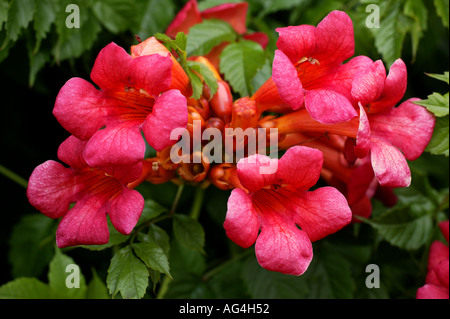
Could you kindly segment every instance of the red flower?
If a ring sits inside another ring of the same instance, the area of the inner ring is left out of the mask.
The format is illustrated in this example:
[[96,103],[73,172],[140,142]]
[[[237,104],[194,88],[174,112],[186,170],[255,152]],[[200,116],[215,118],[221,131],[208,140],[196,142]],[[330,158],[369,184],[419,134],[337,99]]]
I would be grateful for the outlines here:
[[412,98],[395,107],[396,103],[402,98],[406,89],[406,67],[403,61],[399,59],[392,65],[388,77],[381,61],[377,61],[364,71],[356,74],[353,81],[352,93],[354,100],[360,105],[360,120],[355,149],[355,156],[362,158],[369,154],[375,174],[381,185],[391,187],[405,187],[410,185],[411,175],[406,159],[415,160],[421,155],[431,139],[435,123],[435,117],[423,107],[412,103],[418,99]]
[[273,65],[272,79],[275,83],[281,100],[296,110],[305,107],[313,119],[326,124],[337,123],[347,121],[358,116],[351,102],[350,92],[352,75],[356,70],[357,62],[343,65],[343,61],[353,56],[354,52],[353,23],[345,12],[333,11],[315,27],[309,25],[291,26],[275,29],[279,34]]
[[91,75],[92,80],[101,88],[97,90],[91,83],[79,78],[72,78],[61,89],[57,97],[53,113],[62,126],[73,135],[82,140],[89,140],[86,146],[84,155],[87,163],[94,167],[100,167],[128,165],[138,163],[144,158],[145,148],[145,142],[141,134],[142,130],[148,143],[157,150],[161,150],[175,143],[170,138],[170,134],[173,129],[187,126],[187,101],[180,91],[171,87],[173,62],[168,52],[166,57],[159,54],[144,55],[133,58],[120,47],[112,42],[100,52],[95,62]]
[[[51,218],[61,218],[56,234],[56,239],[58,247],[81,245],[106,244],[109,239],[109,233],[107,221],[108,214],[113,225],[121,233],[128,236],[136,224],[142,212],[144,205],[144,199],[137,191],[127,188],[128,184],[139,178],[142,170],[142,163],[129,167],[110,167],[102,170],[88,166],[82,156],[87,143],[71,136],[62,143],[58,150],[58,158],[71,167],[65,167],[58,162],[51,160],[47,161],[35,168],[29,180],[27,194],[30,203],[41,212]],[[72,203],[76,203],[73,207],[69,207]]]
[[[430,248],[428,263],[428,270],[426,278],[426,284],[418,289],[416,297],[418,299],[449,299],[449,250],[448,245],[446,245],[440,241],[434,241]],[[449,236],[449,221],[439,223],[439,226],[448,244]]]
[[[351,221],[351,213],[344,196],[333,187],[325,187],[312,191],[308,191],[318,180],[322,164],[322,152],[307,147],[297,146],[289,149],[281,159],[271,159],[266,156],[257,154],[240,160],[237,166],[237,172],[240,182],[245,189],[238,188],[233,190],[228,201],[228,209],[224,226],[228,237],[237,244],[246,248],[256,242],[255,250],[258,261],[262,267],[272,271],[295,275],[301,275],[306,271],[313,257],[312,242],[320,239],[339,230]],[[261,172],[269,167],[276,168],[276,172],[267,175]]]

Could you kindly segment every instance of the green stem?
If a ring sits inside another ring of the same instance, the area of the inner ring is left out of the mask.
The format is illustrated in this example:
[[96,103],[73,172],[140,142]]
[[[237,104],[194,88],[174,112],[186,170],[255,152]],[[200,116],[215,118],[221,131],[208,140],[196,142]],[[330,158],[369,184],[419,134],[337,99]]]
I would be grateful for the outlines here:
[[204,191],[201,187],[197,187],[195,190],[194,199],[191,209],[190,213],[190,217],[195,220],[198,220],[198,218],[200,214],[203,203],[204,195]]
[[178,203],[180,199],[185,185],[184,184],[180,184],[178,188],[177,192],[170,211],[169,214],[169,215],[173,215],[174,214],[177,207]]
[[165,276],[163,280],[157,295],[156,298],[157,299],[164,299],[164,297],[166,293],[168,290],[171,279],[167,276]]
[[251,249],[247,249],[240,253],[241,254],[235,256],[216,267],[212,269],[202,276],[203,281],[206,281],[224,269],[225,269],[231,264],[236,261],[245,257],[251,253],[252,251]]
[[21,186],[22,186],[25,188],[27,188],[28,184],[28,182],[20,176],[3,166],[1,164],[0,166],[0,173],[7,177]]

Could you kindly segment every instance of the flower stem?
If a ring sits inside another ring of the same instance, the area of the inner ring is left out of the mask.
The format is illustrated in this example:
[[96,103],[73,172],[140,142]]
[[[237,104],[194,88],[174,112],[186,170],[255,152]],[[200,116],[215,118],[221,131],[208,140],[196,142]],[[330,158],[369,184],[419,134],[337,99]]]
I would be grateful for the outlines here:
[[169,215],[173,215],[174,214],[181,196],[184,188],[184,184],[180,184],[178,188],[177,192],[170,211],[169,214]]
[[13,172],[7,168],[1,165],[0,166],[0,173],[7,177],[21,186],[22,186],[25,188],[27,188],[28,184],[28,182],[20,176]]
[[190,217],[195,220],[197,220],[200,214],[203,203],[204,195],[204,191],[201,187],[197,187],[195,190],[194,199],[190,212]]

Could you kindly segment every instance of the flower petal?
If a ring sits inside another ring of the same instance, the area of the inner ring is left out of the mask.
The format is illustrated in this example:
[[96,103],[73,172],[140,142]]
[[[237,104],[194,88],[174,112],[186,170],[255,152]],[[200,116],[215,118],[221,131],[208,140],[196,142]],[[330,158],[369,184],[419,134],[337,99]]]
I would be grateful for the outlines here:
[[336,64],[340,64],[345,60],[351,58],[354,54],[354,35],[352,19],[344,12],[335,10],[330,13],[317,25],[316,32],[316,38],[317,52],[313,57],[317,59],[321,65]]
[[368,118],[363,106],[359,102],[360,114],[358,130],[356,140],[356,144],[354,148],[354,153],[356,157],[361,158],[365,158],[369,154],[371,146],[371,130]]
[[442,287],[430,284],[426,284],[418,289],[417,291],[416,298],[419,299],[449,299],[449,290]]
[[72,135],[67,138],[59,147],[57,153],[59,159],[68,165],[72,168],[79,169],[84,168],[88,166],[83,156],[84,151],[87,141],[83,141],[79,139]]
[[348,205],[345,197],[336,189],[332,187],[323,187],[310,192],[303,193],[297,203],[299,205],[300,209],[296,216],[296,221],[303,231],[307,234],[311,241],[316,241],[336,232],[348,224],[349,224],[352,218],[352,213]]
[[173,130],[177,128],[186,128],[188,120],[187,101],[185,97],[177,90],[169,90],[160,95],[155,102],[152,113],[148,115],[144,123],[143,129],[144,135],[148,143],[157,151],[161,151],[167,147],[176,143],[176,141],[170,139],[170,135]]
[[314,90],[305,92],[305,107],[313,119],[324,124],[334,124],[348,121],[357,116],[357,113],[349,100],[342,95],[333,91],[327,90]]
[[254,155],[240,159],[237,165],[237,171],[238,177],[241,183],[246,189],[252,193],[257,191],[266,186],[272,185],[277,183],[276,174],[275,175],[276,169],[273,170],[271,174],[264,174],[264,170],[270,167],[277,168],[278,164],[278,159],[272,159],[267,156],[259,154]]
[[130,85],[136,88],[141,88],[150,94],[156,96],[169,89],[171,82],[172,67],[173,63],[170,55],[164,56],[157,54],[150,55],[142,56],[133,59],[130,68]]
[[255,241],[258,235],[258,232],[260,228],[260,221],[254,209],[253,209],[251,197],[243,190],[237,188],[232,191],[227,204],[227,212],[224,226],[227,236],[238,245],[245,248],[251,247]]
[[306,233],[295,226],[291,220],[286,218],[281,214],[267,210],[260,215],[262,225],[261,232],[256,241],[255,250],[257,259],[260,265],[267,270],[274,271],[297,276],[303,274],[307,269],[313,257],[312,244]]
[[123,48],[112,42],[102,49],[98,55],[91,71],[91,78],[103,91],[116,90],[123,90],[124,85],[128,85],[129,69],[131,63],[133,59]]
[[411,180],[411,173],[407,162],[400,150],[391,144],[380,139],[372,138],[371,151],[371,160],[375,175],[381,186],[395,187],[409,187]]
[[372,102],[377,100],[382,94],[384,90],[385,83],[386,77],[386,71],[382,61],[378,60],[379,61],[374,62],[370,67],[355,74],[352,83],[352,87],[351,91],[353,99],[358,102],[365,106]]
[[237,3],[226,3],[219,5],[206,9],[201,12],[201,17],[204,19],[219,19],[228,22],[238,34],[244,34],[247,30],[246,26],[246,22],[248,7],[248,2],[239,2]]
[[421,155],[431,139],[433,133],[435,122],[435,117],[423,107],[414,103],[417,99],[409,99],[396,108],[386,113],[380,113],[372,115],[369,117],[372,135],[380,139],[386,140],[402,150],[408,160],[415,160]]
[[89,141],[86,146],[84,153],[84,157],[89,166],[99,168],[113,166],[130,165],[135,164],[144,158],[145,150],[145,143],[142,137],[139,123],[135,121],[129,121],[125,122],[118,122],[109,125],[104,129],[98,131]]
[[304,94],[302,84],[299,78],[296,70],[294,66],[286,55],[280,50],[275,50],[275,56],[273,62],[272,78],[276,85],[280,97],[283,101],[291,106],[293,110],[299,109],[303,106],[304,100]]
[[99,129],[104,126],[105,122],[106,109],[104,107],[107,100],[101,91],[97,90],[92,84],[80,78],[73,78],[66,82],[59,92],[56,99],[53,114],[61,125],[70,133],[81,139],[88,139]]
[[295,146],[288,149],[278,162],[277,179],[280,184],[288,184],[300,190],[306,191],[316,184],[320,177],[323,161],[323,155],[321,151],[312,148],[301,146]]
[[276,44],[278,49],[280,50],[288,57],[292,64],[296,64],[299,60],[305,57],[307,58],[312,57],[316,50],[316,29],[314,26],[306,25],[302,25],[298,26],[291,26],[278,28],[274,30],[279,33],[279,37]]
[[105,200],[97,196],[90,196],[78,200],[75,204],[62,219],[58,226],[56,237],[58,247],[61,248],[69,246],[84,245],[98,245],[107,243],[109,240],[109,232],[107,224],[106,212],[103,206]]
[[401,100],[404,95],[406,91],[407,85],[407,69],[405,63],[401,59],[397,59],[391,66],[387,77],[385,82],[383,94],[379,100],[371,103],[370,108],[371,112],[374,113],[384,112],[389,110]]
[[33,206],[42,213],[51,218],[59,218],[67,212],[71,203],[75,200],[75,197],[80,190],[80,187],[77,183],[75,174],[73,170],[65,167],[61,164],[55,161],[49,160],[38,166],[34,169],[29,179],[27,190],[27,196],[30,203]]
[[140,193],[134,190],[130,190],[124,187],[122,192],[118,196],[111,200],[110,205],[108,212],[110,218],[112,223],[116,230],[125,235],[129,235],[135,226],[140,217],[144,207],[144,199]]
[[186,34],[189,32],[190,27],[194,25],[202,22],[202,20],[198,7],[196,0],[189,0],[186,4],[177,14],[168,27],[165,33],[169,36],[175,38],[178,32],[182,32]]

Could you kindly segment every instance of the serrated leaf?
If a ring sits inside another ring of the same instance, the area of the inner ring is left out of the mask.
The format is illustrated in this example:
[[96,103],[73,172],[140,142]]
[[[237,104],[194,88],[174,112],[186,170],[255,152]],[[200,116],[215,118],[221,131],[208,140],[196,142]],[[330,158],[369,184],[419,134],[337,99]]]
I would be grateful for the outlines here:
[[433,230],[433,223],[432,216],[425,211],[418,213],[413,205],[405,205],[407,206],[397,207],[388,211],[382,215],[371,220],[363,220],[377,230],[380,235],[387,241],[393,245],[408,250],[416,250],[428,242]]
[[19,278],[0,286],[0,299],[51,299],[56,298],[51,288],[46,284],[42,282],[35,278],[27,278]]
[[48,1],[36,1],[36,10],[34,16],[34,21],[33,25],[36,33],[36,44],[33,52],[37,53],[39,49],[41,41],[45,39],[50,30],[52,25],[56,19],[56,16],[59,12],[59,7],[56,0],[52,0]]
[[173,224],[174,235],[180,243],[190,249],[204,253],[203,249],[205,242],[205,235],[203,227],[199,222],[185,215],[176,214],[174,217]]
[[397,58],[401,57],[404,39],[409,28],[408,21],[405,21],[406,17],[400,12],[400,2],[395,2],[393,6],[390,4],[384,7],[382,12],[385,16],[380,19],[380,28],[370,28],[375,38],[375,46],[380,54],[383,56],[383,59],[389,67]]
[[184,51],[186,51],[187,39],[187,35],[182,32],[178,32],[175,39],[175,42],[180,49]]
[[115,253],[110,264],[106,281],[109,292],[113,297],[119,292],[124,299],[139,299],[143,297],[146,291],[148,284],[148,278],[149,274],[146,265],[133,254],[130,246],[126,246]]
[[405,3],[403,11],[405,15],[413,19],[415,21],[411,25],[411,29],[410,29],[412,40],[412,46],[413,60],[415,59],[419,44],[420,40],[423,36],[424,31],[427,29],[427,25],[428,11],[422,0],[407,0],[407,2]]
[[[194,70],[198,72],[206,85],[210,88],[210,90],[211,98],[217,91],[218,87],[217,80],[213,73],[207,66],[202,63],[193,61],[187,61],[187,66],[192,70]],[[203,86],[202,84],[201,90],[203,90]]]
[[446,82],[448,85],[449,83],[449,72],[447,71],[443,73],[445,74],[441,74],[427,73],[425,74],[427,75],[438,80]]
[[259,69],[263,67],[265,60],[265,55],[261,46],[253,41],[241,41],[241,42],[230,44],[222,51],[220,58],[220,69],[223,74],[225,79],[229,82],[234,91],[239,93],[242,96],[248,96],[254,93],[254,89],[252,83],[252,81]]
[[188,76],[192,89],[193,93],[191,97],[191,98],[195,99],[199,99],[201,96],[203,92],[203,83],[199,75],[198,75],[188,68],[188,69],[185,70]]
[[302,299],[307,298],[309,290],[307,283],[302,276],[296,277],[266,270],[259,265],[255,257],[251,256],[245,263],[243,268],[242,277],[251,297],[257,299]]
[[446,117],[436,118],[436,122],[434,130],[433,135],[428,145],[425,150],[430,153],[436,155],[442,155],[449,156],[449,116],[444,116]]
[[449,26],[449,1],[447,0],[434,0],[434,4],[436,8],[436,12],[437,14],[441,19],[444,26],[448,28]]
[[224,42],[234,42],[237,35],[231,26],[224,21],[212,19],[208,19],[191,27],[187,36],[186,51],[188,55],[204,55],[210,52],[212,48]]
[[170,272],[169,262],[167,257],[163,250],[160,246],[155,243],[134,243],[132,247],[136,255],[145,263],[147,267],[158,271],[167,275],[172,279]]
[[149,225],[149,229],[147,234],[140,233],[138,234],[138,238],[140,242],[150,243],[154,243],[160,246],[163,250],[166,255],[169,255],[170,247],[170,238],[166,232],[160,227],[154,224],[150,224],[152,225]]
[[17,40],[22,30],[22,29],[26,28],[33,18],[35,5],[35,0],[12,0],[9,6],[8,17],[6,23],[6,28],[9,39],[13,41]]
[[54,251],[54,233],[55,221],[42,214],[36,214],[23,217],[13,228],[9,242],[10,246],[8,259],[12,267],[11,269],[13,277],[21,277],[36,276],[40,275],[43,269],[47,266],[53,255]]
[[414,103],[425,107],[429,111],[433,113],[436,117],[442,117],[448,115],[449,115],[449,95],[448,93],[443,96],[439,93],[435,92],[430,95],[429,94],[426,100],[415,101]]
[[[49,270],[48,274],[49,284],[50,287],[55,293],[58,298],[71,299],[79,299],[85,297],[86,287],[85,280],[83,275],[81,271],[72,258],[62,253],[59,249],[55,249],[55,254],[52,260],[49,265]],[[74,280],[77,280],[80,286],[78,287],[69,288],[66,283],[66,279],[67,281],[69,276],[73,274],[74,276]],[[75,270],[71,270],[67,272],[69,265],[75,265]]]

